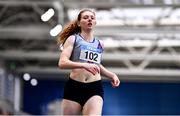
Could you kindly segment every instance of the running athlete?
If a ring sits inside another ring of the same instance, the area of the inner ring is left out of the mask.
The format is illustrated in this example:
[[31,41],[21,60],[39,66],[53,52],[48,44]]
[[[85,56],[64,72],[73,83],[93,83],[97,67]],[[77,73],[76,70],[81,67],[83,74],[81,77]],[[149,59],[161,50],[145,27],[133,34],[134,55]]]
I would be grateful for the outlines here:
[[104,46],[102,42],[96,38],[93,34],[93,30],[96,24],[96,19],[95,12],[89,9],[84,9],[79,12],[76,20],[69,23],[63,30],[60,34],[58,40],[58,45],[63,45],[63,49],[59,59],[58,65],[60,69],[71,69],[70,76],[65,86],[64,90],[64,94],[62,102],[62,110],[64,115],[102,115],[103,99],[103,89],[101,79],[101,75],[102,75],[110,79],[113,87],[119,87],[120,81],[116,74],[106,69],[101,63],[101,57],[103,52]]

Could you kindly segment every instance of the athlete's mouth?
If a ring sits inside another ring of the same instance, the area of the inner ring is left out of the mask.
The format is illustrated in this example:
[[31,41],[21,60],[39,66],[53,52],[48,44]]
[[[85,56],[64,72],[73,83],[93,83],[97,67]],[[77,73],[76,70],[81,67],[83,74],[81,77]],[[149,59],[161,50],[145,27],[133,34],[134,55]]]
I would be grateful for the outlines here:
[[92,26],[92,23],[88,23],[88,26]]

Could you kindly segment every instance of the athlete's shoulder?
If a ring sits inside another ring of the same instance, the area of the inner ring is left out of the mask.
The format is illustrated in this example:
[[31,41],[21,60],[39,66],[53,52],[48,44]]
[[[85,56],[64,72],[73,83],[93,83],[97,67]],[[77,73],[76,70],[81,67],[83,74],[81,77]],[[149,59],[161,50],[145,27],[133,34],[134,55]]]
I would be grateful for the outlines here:
[[70,35],[67,39],[66,41],[69,43],[72,43],[70,44],[74,43],[76,37],[74,36],[76,35]]

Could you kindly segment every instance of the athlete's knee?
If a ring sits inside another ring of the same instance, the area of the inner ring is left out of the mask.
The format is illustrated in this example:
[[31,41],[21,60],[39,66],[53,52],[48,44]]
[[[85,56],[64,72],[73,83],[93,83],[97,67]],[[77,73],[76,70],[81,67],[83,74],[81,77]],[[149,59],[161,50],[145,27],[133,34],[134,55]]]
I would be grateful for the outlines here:
[[84,116],[85,115],[101,115],[102,113],[102,106],[100,105],[98,106],[94,107],[96,106],[92,107],[94,106],[88,106],[84,107],[82,112]]
[[102,114],[102,110],[103,109],[99,108],[94,109],[96,108],[92,108],[90,109],[84,109],[83,111],[83,115],[101,115]]
[[80,114],[80,110],[75,109],[71,108],[64,108],[62,112],[64,115],[79,115]]

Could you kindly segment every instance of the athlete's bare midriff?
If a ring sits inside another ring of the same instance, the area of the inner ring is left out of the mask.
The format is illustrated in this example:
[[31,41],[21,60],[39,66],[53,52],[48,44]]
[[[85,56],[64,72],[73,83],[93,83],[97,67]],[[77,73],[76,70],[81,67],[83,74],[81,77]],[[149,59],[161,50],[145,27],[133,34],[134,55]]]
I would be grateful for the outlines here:
[[70,74],[70,78],[74,79],[75,80],[80,82],[87,83],[96,81],[101,80],[101,78],[100,73],[98,73],[94,75],[88,71],[82,68],[77,68],[79,69],[73,69]]

